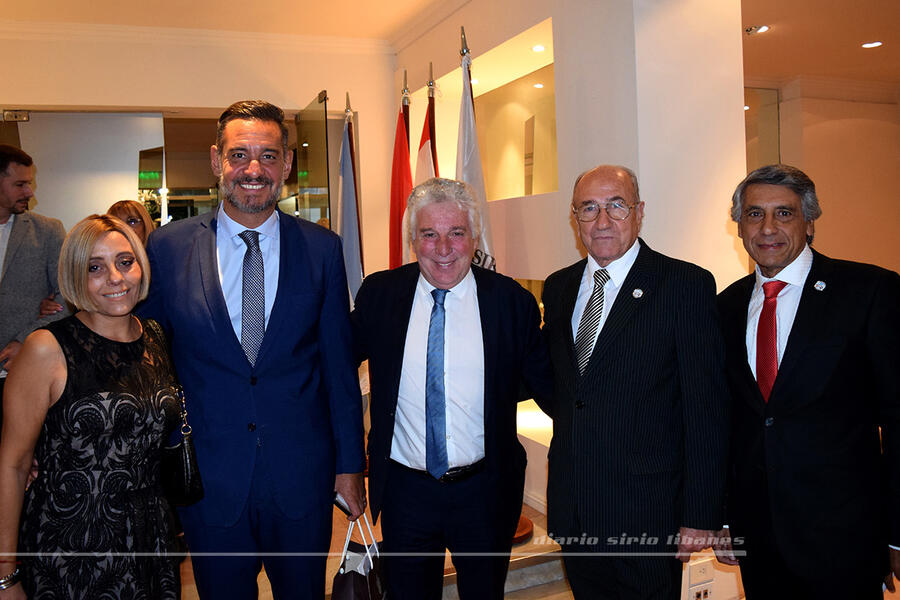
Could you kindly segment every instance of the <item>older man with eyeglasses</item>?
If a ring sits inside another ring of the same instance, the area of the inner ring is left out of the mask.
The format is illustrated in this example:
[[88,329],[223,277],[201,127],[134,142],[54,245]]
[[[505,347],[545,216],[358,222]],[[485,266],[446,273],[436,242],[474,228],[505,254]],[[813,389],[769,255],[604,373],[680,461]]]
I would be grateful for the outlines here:
[[602,165],[583,173],[574,184],[572,210],[588,257],[549,276],[543,291],[545,331],[554,371],[555,393],[548,406],[555,425],[549,456],[549,534],[563,545],[565,567],[575,598],[680,598],[682,560],[713,543],[714,530],[721,526],[727,440],[727,397],[723,360],[723,344],[716,314],[715,282],[709,271],[655,252],[638,238],[644,213],[636,176],[626,167]]

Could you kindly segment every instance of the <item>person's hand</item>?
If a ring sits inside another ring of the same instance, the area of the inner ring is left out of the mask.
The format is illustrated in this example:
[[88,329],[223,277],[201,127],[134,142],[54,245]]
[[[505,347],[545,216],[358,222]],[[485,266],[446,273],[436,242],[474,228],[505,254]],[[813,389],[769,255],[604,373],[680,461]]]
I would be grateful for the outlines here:
[[350,510],[349,520],[353,521],[359,518],[365,510],[366,504],[366,491],[362,473],[336,474],[334,491],[338,492],[345,500]]
[[689,561],[693,552],[698,552],[710,547],[709,539],[715,536],[716,532],[709,530],[703,530],[686,527],[679,528],[679,543],[676,558],[684,563]]
[[895,578],[900,579],[900,550],[893,548],[889,548],[890,558],[890,572],[884,577],[884,583],[888,591],[892,592],[892,593],[896,591],[896,586],[894,582]]
[[0,366],[8,371],[9,371],[12,364],[15,358],[19,352],[22,346],[22,343],[15,340],[8,343],[0,352]]
[[716,532],[715,540],[713,544],[713,549],[718,561],[724,564],[733,565],[739,565],[738,561],[733,551],[732,540],[730,530],[727,526]]
[[56,294],[51,294],[41,300],[39,307],[39,317],[44,317],[53,315],[63,310],[63,306],[54,300]]

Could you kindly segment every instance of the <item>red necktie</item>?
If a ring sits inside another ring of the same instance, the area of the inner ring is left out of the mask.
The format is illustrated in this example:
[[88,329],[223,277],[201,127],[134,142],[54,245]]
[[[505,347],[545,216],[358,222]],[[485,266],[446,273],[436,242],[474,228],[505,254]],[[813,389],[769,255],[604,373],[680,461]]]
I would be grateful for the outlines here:
[[787,285],[785,282],[772,280],[763,284],[765,299],[759,319],[757,333],[756,364],[757,382],[764,399],[767,403],[778,371],[778,352],[776,318],[777,297],[781,290]]

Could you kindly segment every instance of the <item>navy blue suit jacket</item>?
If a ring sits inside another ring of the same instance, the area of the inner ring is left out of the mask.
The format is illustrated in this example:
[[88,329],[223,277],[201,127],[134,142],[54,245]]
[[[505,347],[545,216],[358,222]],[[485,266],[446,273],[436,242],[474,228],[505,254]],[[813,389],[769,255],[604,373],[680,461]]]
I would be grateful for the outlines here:
[[157,319],[169,336],[174,363],[185,392],[199,465],[205,488],[205,499],[183,512],[184,518],[199,518],[208,525],[227,526],[236,522],[246,502],[258,451],[270,478],[275,501],[287,517],[295,518],[331,502],[335,474],[364,471],[362,414],[357,372],[353,361],[349,320],[349,297],[339,237],[320,227],[283,213],[279,214],[281,253],[277,294],[255,366],[249,364],[231,324],[218,275],[216,251],[216,211],[167,225],[153,233],[147,247],[152,273],[150,292],[139,313]]
[[[548,357],[540,335],[540,316],[536,300],[513,279],[473,266],[483,338],[484,356],[484,431],[486,468],[492,487],[493,513],[500,519],[517,522],[522,502],[526,456],[517,436],[516,425],[517,402],[532,394],[547,394],[552,385]],[[382,500],[386,486],[405,342],[419,273],[418,263],[412,263],[393,270],[376,273],[367,277],[359,290],[351,317],[358,360],[369,359],[371,394],[371,429],[369,433],[369,495],[372,514],[377,517],[382,507]]]

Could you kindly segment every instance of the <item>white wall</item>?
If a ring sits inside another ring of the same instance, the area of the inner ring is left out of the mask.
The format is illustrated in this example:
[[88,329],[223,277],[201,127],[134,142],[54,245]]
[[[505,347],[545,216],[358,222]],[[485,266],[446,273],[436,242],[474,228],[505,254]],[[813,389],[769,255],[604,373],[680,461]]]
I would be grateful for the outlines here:
[[900,107],[896,99],[900,96],[900,89],[893,91],[879,85],[817,80],[798,80],[784,87],[781,105],[781,161],[803,169],[815,182],[823,214],[816,222],[815,248],[832,257],[877,264],[900,272],[900,243],[896,231],[900,218]]
[[238,99],[263,98],[289,110],[303,108],[322,88],[329,91],[331,109],[344,110],[344,92],[350,92],[352,106],[359,114],[359,159],[365,251],[369,270],[387,266],[387,215],[391,150],[397,94],[394,84],[394,51],[384,40],[253,34],[219,31],[95,25],[56,25],[0,21],[0,55],[17,57],[4,63],[0,103],[4,108],[119,110],[145,111],[166,108],[213,108],[219,111]]
[[569,215],[571,185],[578,173],[600,163],[621,163],[637,169],[647,207],[643,235],[650,245],[673,256],[691,260],[713,271],[721,288],[746,272],[741,246],[726,216],[730,195],[745,173],[740,4],[738,0],[497,0],[467,3],[431,29],[409,36],[409,42],[398,49],[396,81],[407,67],[410,81],[427,80],[427,61],[433,61],[436,78],[458,66],[459,26],[464,25],[474,57],[550,16],[553,21],[559,192],[488,203],[499,270],[517,277],[539,279],[582,256]]
[[140,150],[163,146],[163,122],[160,114],[119,114],[33,113],[30,121],[19,123],[21,146],[35,160],[37,188],[35,212],[61,219],[66,230],[91,213],[104,213],[113,202],[125,199],[136,199],[138,186],[139,154]]

